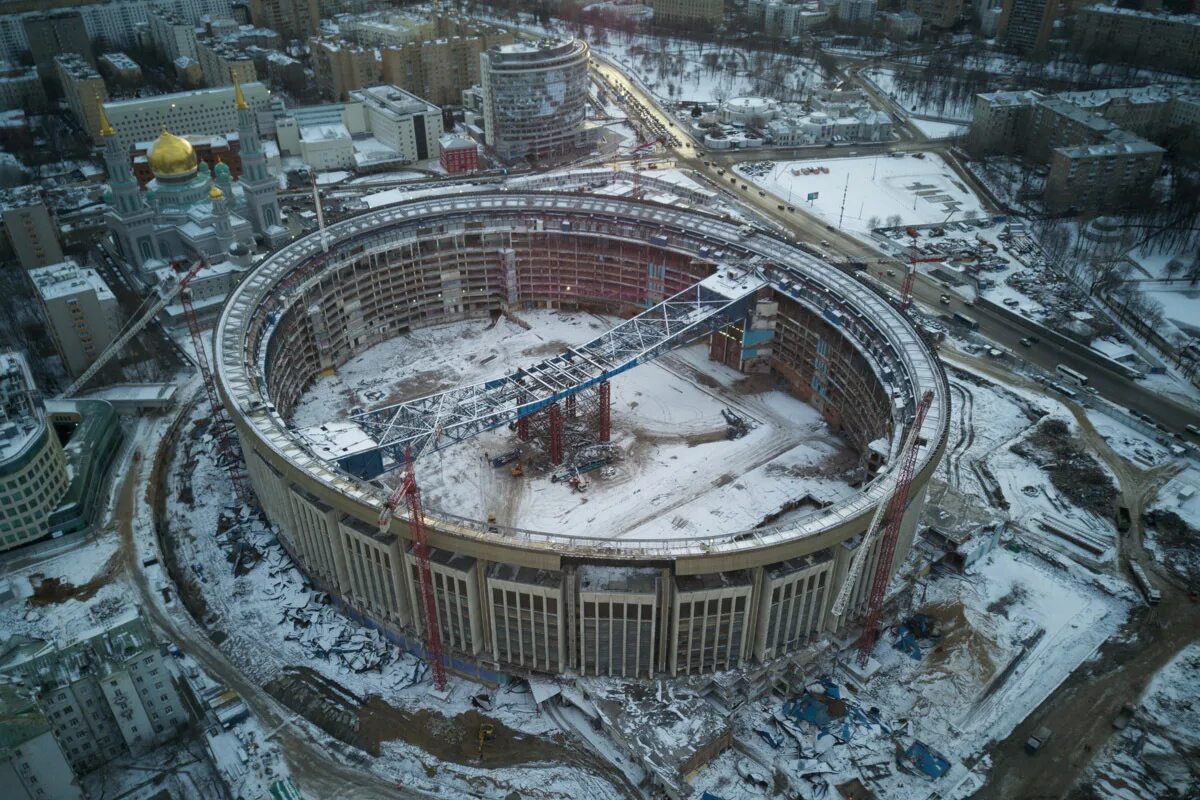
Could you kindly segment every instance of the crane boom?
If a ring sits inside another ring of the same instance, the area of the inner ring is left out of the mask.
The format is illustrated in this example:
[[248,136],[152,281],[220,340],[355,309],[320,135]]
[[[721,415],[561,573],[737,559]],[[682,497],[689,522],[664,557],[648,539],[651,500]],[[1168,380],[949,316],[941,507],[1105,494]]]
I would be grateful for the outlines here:
[[85,385],[119,352],[156,317],[159,312],[173,301],[187,284],[206,263],[201,259],[196,262],[184,276],[170,286],[160,286],[158,298],[139,316],[127,324],[121,334],[109,344],[89,367],[61,394],[64,399],[71,397]]
[[862,572],[870,550],[880,530],[885,511],[889,511],[895,498],[903,467],[910,455],[915,455],[916,451],[915,445],[924,416],[932,400],[932,392],[927,392],[918,405],[917,412],[898,455],[901,468],[886,478],[888,485],[885,495],[886,499],[879,503],[868,527],[862,543],[855,554],[841,588],[830,609],[830,613],[835,616],[841,616],[845,611],[851,594]]

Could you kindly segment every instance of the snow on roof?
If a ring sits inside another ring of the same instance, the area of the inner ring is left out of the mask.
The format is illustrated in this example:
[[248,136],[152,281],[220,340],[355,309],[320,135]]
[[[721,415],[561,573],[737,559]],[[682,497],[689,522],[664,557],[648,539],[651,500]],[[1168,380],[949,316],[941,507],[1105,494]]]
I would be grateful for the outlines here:
[[349,421],[336,421],[302,429],[298,432],[312,444],[315,451],[323,457],[336,460],[372,450],[378,447],[378,442],[357,424]]
[[114,294],[95,269],[82,267],[71,259],[60,263],[30,270],[28,274],[44,300],[55,299],[85,291],[93,291],[99,299],[114,299]]

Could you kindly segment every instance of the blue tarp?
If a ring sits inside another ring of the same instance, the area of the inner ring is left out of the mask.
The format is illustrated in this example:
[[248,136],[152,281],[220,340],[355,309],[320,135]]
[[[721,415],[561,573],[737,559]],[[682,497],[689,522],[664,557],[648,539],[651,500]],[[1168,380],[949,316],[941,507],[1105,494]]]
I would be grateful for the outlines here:
[[948,760],[922,742],[916,741],[904,751],[905,759],[923,773],[934,779],[942,777],[950,768]]

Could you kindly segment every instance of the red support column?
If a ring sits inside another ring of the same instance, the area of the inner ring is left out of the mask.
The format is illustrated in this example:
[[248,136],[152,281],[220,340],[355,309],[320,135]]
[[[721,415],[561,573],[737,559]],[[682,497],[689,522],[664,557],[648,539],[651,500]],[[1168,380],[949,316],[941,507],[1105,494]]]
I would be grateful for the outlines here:
[[576,404],[576,395],[569,395],[566,399],[566,416],[571,419],[575,419],[577,415]]
[[562,413],[559,404],[555,403],[548,407],[549,421],[549,459],[552,465],[560,465],[563,461],[562,435],[563,429]]
[[517,422],[517,426],[516,430],[518,439],[522,441],[528,441],[530,437],[529,426],[529,415],[518,418]]
[[609,442],[611,434],[611,390],[609,381],[605,381],[599,384],[599,442]]

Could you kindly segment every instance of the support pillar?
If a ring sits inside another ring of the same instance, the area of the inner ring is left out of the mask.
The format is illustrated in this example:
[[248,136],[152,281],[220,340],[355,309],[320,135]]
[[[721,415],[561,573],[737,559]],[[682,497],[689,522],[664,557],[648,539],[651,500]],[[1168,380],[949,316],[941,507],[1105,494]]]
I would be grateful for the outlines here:
[[530,437],[529,424],[529,415],[518,418],[516,425],[517,438],[522,441],[529,441]]
[[723,333],[723,329],[714,330],[710,337],[710,345],[709,360],[724,364],[727,339]]
[[571,394],[566,399],[566,416],[570,419],[575,419],[577,416],[576,395]]
[[599,441],[606,443],[610,441],[611,431],[611,389],[609,381],[604,381],[599,384]]
[[562,436],[563,428],[562,412],[558,403],[554,403],[548,407],[549,421],[549,461],[556,466],[562,464],[563,460]]

